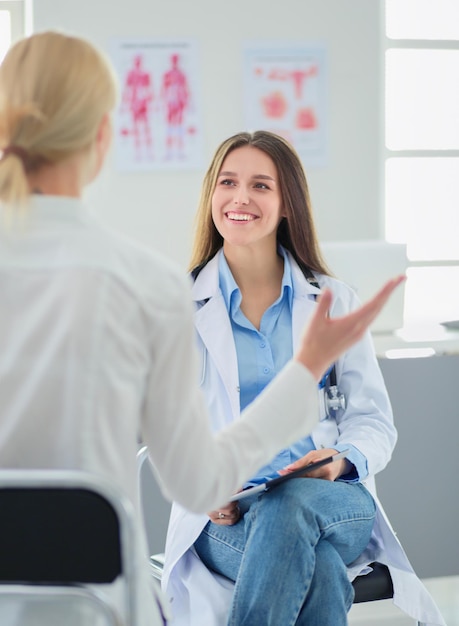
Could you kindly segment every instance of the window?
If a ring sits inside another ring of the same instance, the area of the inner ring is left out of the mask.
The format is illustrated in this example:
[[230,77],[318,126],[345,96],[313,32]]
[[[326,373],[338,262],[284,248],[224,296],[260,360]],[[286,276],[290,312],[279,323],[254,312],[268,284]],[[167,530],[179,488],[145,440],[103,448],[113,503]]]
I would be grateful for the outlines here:
[[2,9],[2,3],[0,3],[0,62],[4,57],[7,51],[11,44],[11,16],[9,11]]
[[449,319],[459,319],[459,2],[455,0],[385,0],[385,197],[386,239],[391,242],[406,243],[410,263],[406,288],[405,324],[437,323]]
[[26,14],[30,13],[30,0],[0,0],[0,62],[2,61],[11,44],[21,38],[25,33],[25,24]]

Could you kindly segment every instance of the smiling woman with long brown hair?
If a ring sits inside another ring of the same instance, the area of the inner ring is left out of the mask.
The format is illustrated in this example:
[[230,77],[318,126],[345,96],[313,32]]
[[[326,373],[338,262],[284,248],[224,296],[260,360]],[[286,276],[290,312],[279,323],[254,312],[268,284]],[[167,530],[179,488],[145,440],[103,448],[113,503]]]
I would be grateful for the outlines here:
[[[174,504],[167,540],[163,588],[173,600],[176,626],[264,625],[345,626],[354,595],[350,579],[378,555],[411,569],[407,560],[385,520],[375,493],[373,476],[388,464],[397,438],[390,405],[369,332],[355,346],[346,351],[314,392],[324,398],[321,420],[310,434],[285,448],[240,487],[259,484],[297,467],[347,450],[347,457],[318,469],[305,478],[295,478],[267,492],[208,511],[206,516],[192,515]],[[332,293],[331,319],[358,308],[358,298],[348,286],[330,276],[321,256],[306,177],[299,158],[292,146],[282,138],[267,131],[241,132],[220,143],[203,181],[190,266],[197,338],[201,359],[200,380],[215,432],[241,421],[241,411],[246,410],[291,358],[301,335],[300,328],[316,311],[318,297],[329,289]],[[282,424],[289,411],[287,404],[277,415]],[[392,547],[381,541],[381,532],[392,537]],[[420,595],[427,593],[416,579]]]

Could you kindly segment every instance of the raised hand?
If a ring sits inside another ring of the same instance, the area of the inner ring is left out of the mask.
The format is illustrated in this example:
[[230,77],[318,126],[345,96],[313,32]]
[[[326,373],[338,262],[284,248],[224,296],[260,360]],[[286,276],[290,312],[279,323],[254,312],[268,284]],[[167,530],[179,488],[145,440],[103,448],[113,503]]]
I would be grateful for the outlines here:
[[305,329],[300,346],[293,358],[300,362],[308,368],[317,380],[321,378],[329,366],[344,352],[356,342],[361,339],[369,326],[377,316],[397,286],[403,282],[406,277],[402,275],[388,281],[372,299],[350,314],[336,318],[329,318],[329,311],[332,301],[332,292],[325,288],[320,297],[316,310]]

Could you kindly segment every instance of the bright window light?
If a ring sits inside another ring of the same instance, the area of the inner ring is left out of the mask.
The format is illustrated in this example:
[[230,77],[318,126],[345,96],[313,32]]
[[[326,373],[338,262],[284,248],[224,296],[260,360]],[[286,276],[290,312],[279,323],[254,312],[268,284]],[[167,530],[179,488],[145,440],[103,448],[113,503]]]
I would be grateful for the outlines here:
[[398,39],[418,39],[455,40],[459,39],[459,0],[386,0],[386,33],[389,38]]
[[407,49],[389,49],[386,53],[386,145],[389,150],[424,149],[436,150],[459,149],[459,71],[459,50]]
[[389,241],[395,243],[407,243],[407,252],[409,260],[459,260],[459,158],[440,157],[436,158],[426,157],[400,158],[387,158],[385,175],[386,219],[386,236]]
[[405,287],[405,309],[404,314],[405,324],[415,325],[429,323],[436,324],[444,321],[459,320],[459,274],[459,266],[437,266],[435,267],[412,267],[407,270],[407,279]]
[[405,288],[405,328],[427,329],[440,322],[459,319],[459,138],[459,0],[385,0],[386,21],[385,132],[387,155],[385,166],[385,203],[386,237],[390,242],[407,244],[407,255],[412,265],[407,271],[408,279]]
[[4,10],[0,10],[0,64],[3,59],[11,44],[11,16],[9,11]]

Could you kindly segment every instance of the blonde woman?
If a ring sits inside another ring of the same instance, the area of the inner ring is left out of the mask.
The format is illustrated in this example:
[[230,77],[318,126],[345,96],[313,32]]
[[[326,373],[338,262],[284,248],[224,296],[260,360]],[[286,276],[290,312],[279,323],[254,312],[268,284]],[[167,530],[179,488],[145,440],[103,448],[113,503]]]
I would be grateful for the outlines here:
[[[413,572],[384,515],[374,490],[374,477],[389,461],[397,438],[390,403],[369,333],[339,359],[335,366],[337,388],[344,394],[345,405],[337,392],[332,398],[334,407],[324,411],[311,433],[285,448],[265,466],[259,468],[242,487],[259,484],[303,465],[348,449],[348,457],[320,468],[305,478],[295,478],[267,492],[227,504],[200,516],[184,511],[180,505],[174,504],[168,533],[163,587],[173,602],[177,626],[264,625],[345,626],[354,593],[350,580],[378,558],[391,566],[397,604],[424,623],[443,624],[438,611]],[[331,317],[347,314],[358,306],[357,297],[349,287],[330,276],[321,257],[314,226],[308,187],[302,165],[292,146],[280,137],[265,131],[235,134],[218,147],[204,179],[190,269],[194,280],[195,324],[201,358],[200,377],[214,431],[239,422],[241,411],[246,410],[292,357],[301,335],[300,330],[317,308],[317,297],[326,289],[333,293]],[[336,390],[332,372],[319,383],[327,395]],[[281,425],[289,414],[287,404],[277,415]]]
[[[104,162],[111,139],[111,115],[117,96],[113,71],[102,54],[83,39],[45,31],[18,42],[9,52],[0,67],[0,288],[2,303],[0,310],[0,468],[51,468],[81,469],[106,478],[127,494],[138,512],[136,458],[139,434],[148,446],[164,493],[191,510],[202,512],[221,505],[240,484],[281,447],[306,434],[317,422],[317,399],[313,391],[316,380],[341,351],[360,337],[399,281],[391,281],[373,301],[355,315],[335,322],[326,318],[331,296],[327,293],[297,353],[265,397],[223,436],[211,434],[204,404],[196,384],[195,344],[188,281],[176,268],[157,255],[107,230],[95,220],[82,198],[85,186],[96,178]],[[151,588],[143,529],[139,517],[138,550],[138,622],[129,626],[164,624],[159,593]],[[276,413],[285,403],[291,407],[284,423],[279,425]],[[302,389],[312,390],[306,399]]]

